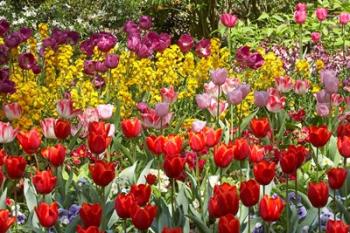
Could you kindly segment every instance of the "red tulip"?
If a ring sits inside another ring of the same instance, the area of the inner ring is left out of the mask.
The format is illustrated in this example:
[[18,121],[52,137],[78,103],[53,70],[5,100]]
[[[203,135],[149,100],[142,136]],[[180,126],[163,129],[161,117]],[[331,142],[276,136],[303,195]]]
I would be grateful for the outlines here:
[[252,132],[255,136],[259,138],[263,138],[267,135],[270,130],[270,126],[269,121],[267,118],[263,118],[257,119],[259,118],[255,118],[250,121],[250,128]]
[[172,228],[168,227],[164,227],[161,233],[183,233],[183,231],[181,227],[174,227]]
[[51,170],[46,170],[48,171],[37,171],[35,175],[35,176],[32,177],[32,182],[38,194],[48,194],[51,192],[52,192],[56,185],[57,178],[52,174]]
[[246,139],[242,138],[239,138],[235,140],[234,145],[234,158],[237,160],[241,160],[239,161],[246,159],[244,158],[250,157],[251,151],[251,149]]
[[308,186],[307,194],[310,201],[315,208],[321,208],[325,206],[326,206],[328,199],[329,194],[329,190],[327,185],[325,182],[319,181],[321,182],[310,182]]
[[162,135],[157,137],[152,135],[153,136],[150,136],[146,137],[146,143],[149,150],[156,155],[160,155],[163,151],[163,146],[165,141],[165,137],[163,136]]
[[202,131],[197,133],[193,132],[189,132],[189,144],[192,150],[196,152],[198,152],[202,151],[205,147],[206,146],[203,132]]
[[249,159],[251,162],[255,163],[263,160],[265,155],[265,148],[261,146],[257,145],[253,145],[251,148],[251,151]]
[[217,218],[224,216],[228,214],[234,214],[234,215],[238,212],[239,202],[239,198],[237,192],[236,186],[232,186],[227,183],[224,183],[220,185],[215,185],[214,189],[214,193],[212,197],[210,198],[208,206],[209,215],[212,217]]
[[346,179],[347,175],[347,170],[343,168],[339,167],[340,168],[331,168],[328,172],[327,171],[328,181],[330,188],[335,189],[340,189],[343,185]]
[[83,203],[79,211],[79,214],[82,221],[86,227],[93,226],[99,227],[100,223],[101,223],[102,211],[102,207],[97,203],[95,204]]
[[152,185],[156,183],[157,181],[157,176],[154,175],[150,173],[145,177],[147,184]]
[[167,156],[172,156],[180,154],[181,150],[182,150],[182,146],[183,140],[180,136],[174,135],[169,135],[165,140],[164,144],[163,145],[163,153]]
[[122,121],[121,125],[122,131],[125,137],[128,138],[134,138],[139,136],[142,130],[142,128],[141,121],[137,118],[132,118],[130,119],[126,119]]
[[330,218],[327,222],[326,229],[326,233],[348,233],[350,229],[349,226],[350,225],[345,224],[343,221],[339,220],[331,220]]
[[280,217],[284,209],[285,204],[281,198],[277,196],[278,197],[269,197],[268,195],[264,195],[264,196],[259,205],[259,212],[261,217],[264,221],[271,222],[279,220]]
[[55,122],[54,126],[54,130],[55,136],[59,139],[63,140],[67,138],[71,133],[71,125],[69,121],[64,119],[59,119]]
[[345,123],[341,123],[341,125],[340,123],[337,129],[337,136],[340,137],[345,136],[349,136],[350,138],[350,125],[349,123],[343,124]]
[[100,186],[104,187],[106,186],[114,179],[115,175],[115,166],[113,163],[109,163],[102,160],[98,160],[94,163],[89,165],[89,171],[92,178],[95,183]]
[[25,152],[28,154],[32,154],[37,152],[40,146],[41,142],[41,136],[37,130],[38,129],[33,129],[28,132],[19,132],[17,135],[17,139]]
[[6,233],[9,229],[15,222],[16,221],[16,217],[10,217],[10,213],[9,210],[5,209],[1,209],[3,210],[0,210],[0,232],[2,233]]
[[7,173],[8,177],[12,179],[19,179],[23,177],[24,175],[27,162],[26,161],[23,157],[19,156],[8,156],[5,161],[5,166]]
[[240,233],[240,223],[238,219],[232,214],[227,214],[226,216],[220,217],[218,225],[218,233]]
[[136,202],[134,197],[133,194],[129,193],[130,194],[119,193],[116,198],[115,201],[115,209],[119,217],[124,219],[132,217],[131,216],[131,211],[135,208]]
[[291,145],[288,147],[288,151],[295,154],[297,161],[297,168],[298,168],[303,164],[305,159],[308,154],[308,150],[303,146],[301,145],[297,146],[293,145]]
[[256,180],[259,184],[263,185],[267,185],[271,182],[275,175],[275,163],[273,162],[269,162],[265,160],[263,160],[259,162],[254,164],[254,167],[253,172]]
[[219,144],[221,145],[216,146],[214,150],[214,161],[217,167],[223,168],[228,167],[232,160],[233,160],[234,154],[233,146],[224,144]]
[[287,150],[283,150],[280,157],[280,164],[282,171],[286,174],[291,174],[295,172],[297,168],[298,162],[298,160],[296,154],[291,151]]
[[35,211],[41,225],[46,228],[49,228],[55,225],[57,221],[59,216],[58,209],[58,204],[55,202],[54,202],[50,204],[43,202],[42,202],[38,204],[38,205],[35,209]]
[[171,157],[169,156],[165,158],[163,166],[165,173],[169,178],[176,179],[180,179],[183,174],[185,163],[186,162],[185,159],[179,156],[177,156]]
[[133,184],[131,187],[130,191],[133,195],[137,204],[140,206],[142,206],[146,205],[150,198],[151,194],[151,188],[149,185],[145,184]]
[[214,128],[205,127],[202,131],[203,131],[204,135],[205,142],[208,147],[212,147],[218,144],[220,141],[222,134],[222,129],[220,128],[216,130],[212,129]]
[[258,203],[259,199],[260,191],[260,186],[254,179],[250,179],[250,180],[242,182],[240,185],[240,198],[243,204],[247,207],[251,207]]
[[341,155],[345,158],[349,158],[350,156],[350,136],[338,136],[337,143],[338,150]]
[[107,147],[111,141],[111,137],[108,136],[110,125],[103,122],[93,122],[89,124],[88,135],[88,144],[90,149],[92,153],[99,154],[105,151]]
[[157,207],[153,205],[149,204],[144,207],[142,207],[136,206],[136,207],[133,211],[131,216],[132,222],[135,227],[140,230],[144,230],[148,229],[151,225],[153,221],[157,214]]
[[79,225],[77,227],[77,233],[104,233],[104,231],[100,231],[98,227],[94,226],[91,226],[84,228]]
[[57,144],[57,145],[45,148],[41,151],[42,156],[48,160],[52,165],[56,167],[60,166],[64,163],[66,151],[66,148],[61,144]]
[[327,143],[331,136],[331,134],[328,129],[327,126],[318,126],[320,127],[315,126],[311,126],[310,128],[309,126],[309,141],[313,146],[318,147],[322,147]]

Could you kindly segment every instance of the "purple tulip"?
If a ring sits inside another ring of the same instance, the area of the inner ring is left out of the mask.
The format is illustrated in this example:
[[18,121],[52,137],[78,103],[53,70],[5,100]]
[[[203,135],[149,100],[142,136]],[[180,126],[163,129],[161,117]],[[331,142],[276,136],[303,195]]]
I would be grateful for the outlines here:
[[218,69],[211,71],[210,75],[211,75],[212,80],[214,84],[219,86],[223,85],[228,77],[228,71],[224,68],[220,68],[222,69]]
[[84,61],[84,72],[89,75],[94,75],[96,71],[96,62],[91,60],[88,60]]
[[201,39],[197,44],[195,48],[195,51],[198,57],[206,57],[210,56],[211,52],[211,47],[210,40],[206,39]]
[[316,99],[317,103],[330,103],[330,94],[328,93],[323,89],[321,90],[315,94]]
[[35,64],[32,68],[32,72],[37,75],[37,74],[41,73],[41,67],[37,64]]
[[23,53],[18,56],[18,62],[20,67],[25,70],[29,70],[33,68],[36,63],[36,61],[34,55],[30,53]]
[[137,55],[141,58],[146,58],[150,57],[153,53],[153,50],[145,44],[141,44],[137,51],[136,52]]
[[105,87],[105,80],[99,75],[95,75],[92,81],[92,83],[96,89],[99,89],[103,87],[104,85]]
[[318,115],[322,117],[325,117],[329,115],[330,111],[328,106],[327,104],[319,103],[316,106],[317,115]]
[[244,100],[249,93],[250,91],[250,85],[248,84],[243,84],[239,86],[239,88],[242,93],[242,97]]
[[145,113],[147,112],[149,108],[147,103],[143,102],[139,102],[136,106],[136,107],[141,113]]
[[334,93],[338,92],[339,82],[338,78],[336,76],[336,71],[330,70],[324,70],[320,72],[320,76],[322,81],[324,85],[324,87],[327,93]]
[[209,107],[210,105],[211,100],[211,96],[209,94],[203,93],[205,94],[200,94],[196,95],[195,99],[197,104],[200,109],[205,109]]
[[16,48],[21,42],[21,38],[18,32],[15,32],[10,34],[6,36],[5,35],[4,42],[5,40],[5,45],[10,48]]
[[79,42],[80,38],[80,34],[78,32],[74,31],[68,31],[67,34],[67,43],[73,45],[77,44]]
[[236,89],[232,91],[227,94],[228,100],[229,103],[233,105],[237,105],[241,103],[243,100],[243,96],[242,92],[239,88],[237,89]]
[[269,98],[268,92],[264,91],[255,91],[254,94],[254,102],[256,106],[261,107],[265,107],[267,105],[268,101],[268,96]]
[[4,69],[0,69],[0,93],[11,94],[15,92],[15,83],[13,81],[9,80],[9,69],[7,68],[2,68]]
[[187,34],[182,34],[184,35],[181,35],[177,43],[177,45],[181,48],[179,49],[183,52],[181,53],[186,53],[190,51],[192,49],[194,42],[194,41],[191,35]]
[[152,26],[152,18],[149,16],[141,16],[139,19],[139,25],[141,29],[147,30],[151,28]]
[[4,19],[0,20],[0,37],[3,37],[5,33],[6,34],[8,32],[10,25],[8,21]]
[[119,63],[119,56],[115,54],[108,54],[105,59],[105,66],[111,69],[113,69],[117,67]]
[[84,41],[80,44],[80,50],[85,54],[88,56],[91,56],[93,53],[93,49],[95,45],[94,44],[92,40],[88,39]]
[[19,30],[19,31],[21,38],[21,42],[23,42],[27,40],[31,37],[33,33],[32,29],[25,27],[24,27]]
[[125,32],[130,35],[129,36],[134,34],[138,34],[140,33],[138,27],[138,25],[134,22],[130,20],[129,20],[127,21],[126,21],[123,28],[124,32]]
[[169,112],[169,103],[164,102],[156,104],[155,109],[157,116],[162,117],[166,116]]
[[171,36],[169,34],[165,33],[161,33],[159,36],[159,40],[157,46],[155,47],[155,51],[161,52],[163,51],[170,46],[171,42]]
[[0,45],[0,65],[3,65],[7,63],[8,61],[9,55],[9,51],[8,47],[4,45]]

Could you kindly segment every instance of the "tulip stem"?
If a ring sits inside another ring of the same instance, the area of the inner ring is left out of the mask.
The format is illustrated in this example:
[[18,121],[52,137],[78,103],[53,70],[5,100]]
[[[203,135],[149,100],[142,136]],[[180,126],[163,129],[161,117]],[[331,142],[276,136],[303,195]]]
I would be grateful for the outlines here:
[[127,233],[127,219],[124,219],[123,223],[125,223],[123,225],[124,229],[124,233]]
[[286,205],[287,219],[287,224],[286,229],[288,233],[289,231],[289,212],[288,197],[288,190],[289,182],[288,184],[289,178],[287,173],[286,175],[286,201],[287,207]]
[[17,226],[18,222],[17,215],[18,217],[17,208],[17,188],[15,184],[14,191],[14,199],[15,215],[15,232],[17,233]]
[[36,165],[38,172],[40,170],[39,167],[39,162],[36,154],[34,152],[35,163],[36,161]]
[[295,182],[295,195],[297,201],[298,199],[298,180],[297,175],[297,171],[296,169]]
[[158,172],[157,170],[158,174],[158,189],[161,195],[161,179],[160,174],[162,162],[161,161],[161,156],[159,156],[158,165]]
[[263,185],[263,197],[265,194],[265,185]]
[[243,177],[242,169],[243,163],[242,159],[240,162],[240,183],[242,183]]
[[220,113],[219,115],[220,107],[220,101],[219,103],[220,94],[221,88],[220,90],[220,85],[218,85],[218,89],[217,104],[217,124],[219,127]]
[[250,216],[251,208],[252,207],[248,207],[248,233],[251,233],[251,225],[250,227],[251,223]]
[[175,187],[176,189],[175,184],[175,179],[172,179],[172,187],[171,191],[172,190],[171,194],[172,196],[172,217],[175,218],[175,210],[176,206],[175,193]]
[[337,209],[336,202],[336,191],[334,188],[333,192],[333,196],[334,206],[334,221],[336,218],[336,213]]
[[319,174],[319,169],[320,167],[318,163],[318,153],[319,155],[318,150],[318,146],[316,149],[316,177],[319,182],[320,178],[319,180],[319,175],[318,172]]
[[232,141],[234,138],[234,133],[233,128],[234,122],[234,118],[233,113],[234,113],[233,109],[234,111],[234,107],[231,103],[230,110],[230,132],[229,130],[231,139]]
[[322,209],[318,208],[318,226],[319,230],[318,228],[319,232],[320,233],[321,233],[321,217],[320,219],[321,210]]

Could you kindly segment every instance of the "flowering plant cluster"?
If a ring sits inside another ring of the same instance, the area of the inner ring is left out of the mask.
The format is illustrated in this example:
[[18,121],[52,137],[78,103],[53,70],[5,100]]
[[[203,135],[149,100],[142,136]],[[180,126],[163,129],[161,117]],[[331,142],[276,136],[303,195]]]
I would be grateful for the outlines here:
[[[183,34],[173,45],[171,35],[152,31],[152,18],[143,15],[138,21],[126,21],[124,28],[126,43],[119,42],[116,36],[108,32],[97,32],[83,39],[78,32],[54,28],[50,29],[44,24],[40,24],[38,30],[26,27],[15,30],[7,20],[0,20],[0,87],[2,108],[0,126],[0,189],[0,232],[69,232],[88,233],[117,232],[204,233],[273,232],[308,232],[349,233],[350,215],[348,160],[350,153],[350,102],[346,43],[341,51],[328,52],[322,45],[322,37],[314,33],[309,40],[315,45],[307,52],[302,39],[296,38],[294,47],[289,49],[276,45],[270,48],[263,43],[257,49],[246,45],[237,48],[230,32],[239,25],[236,15],[225,13],[220,16],[220,23],[224,27],[223,38],[197,40],[188,34]],[[295,6],[294,18],[301,31],[307,19],[307,5],[300,3]],[[341,13],[338,17],[339,25],[345,37],[350,17],[350,13]],[[319,8],[314,12],[321,26],[329,18],[327,8]]]

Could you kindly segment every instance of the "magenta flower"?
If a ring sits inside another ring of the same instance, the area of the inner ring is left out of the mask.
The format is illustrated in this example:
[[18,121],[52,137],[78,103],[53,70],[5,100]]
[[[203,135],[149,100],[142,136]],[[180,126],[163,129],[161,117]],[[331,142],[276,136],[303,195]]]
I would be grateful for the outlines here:
[[320,22],[324,21],[326,19],[328,15],[328,10],[325,8],[317,8],[315,12],[315,14],[317,18]]
[[151,28],[152,26],[152,18],[149,16],[141,16],[139,19],[139,25],[141,29],[147,30]]
[[9,48],[5,45],[0,45],[0,65],[3,65],[7,63],[9,58]]
[[346,12],[342,12],[341,14],[340,12],[339,19],[339,23],[343,25],[346,25],[350,20],[350,14]]
[[141,44],[141,40],[139,35],[137,34],[132,34],[134,35],[128,36],[127,42],[127,46],[129,50],[136,52],[140,48]]
[[13,33],[6,35],[4,39],[5,45],[10,48],[16,48],[21,42],[21,37],[19,32],[13,32]]
[[140,32],[138,28],[138,25],[133,21],[129,20],[125,22],[124,25],[123,29],[124,31],[125,32],[130,35],[139,34],[140,34]]
[[21,40],[21,42],[25,42],[27,40],[31,37],[33,33],[32,29],[25,27],[24,27],[20,29],[19,32]]
[[104,62],[106,67],[111,68],[109,69],[113,69],[117,67],[119,63],[119,56],[115,54],[108,54],[106,57]]
[[307,15],[306,11],[298,10],[300,11],[295,11],[294,14],[294,19],[297,24],[301,24],[300,25],[305,23],[307,16]]
[[194,42],[194,41],[191,35],[187,34],[182,34],[184,35],[181,35],[177,43],[177,45],[181,48],[179,49],[183,52],[181,53],[186,53],[192,49]]
[[225,13],[220,16],[220,20],[223,25],[228,28],[233,28],[236,24],[238,20],[238,18],[234,15],[232,15],[228,13]]
[[164,102],[171,103],[175,102],[177,97],[177,93],[175,91],[173,86],[171,86],[168,88],[165,87],[161,88],[160,92],[162,97],[162,101]]
[[83,68],[85,73],[89,75],[94,75],[96,72],[96,61],[90,60],[85,60],[84,62],[84,66]]
[[297,3],[295,7],[295,11],[305,11],[306,13],[307,9],[307,5],[304,3]]
[[117,42],[117,38],[113,35],[109,33],[105,32],[102,32],[98,34],[97,43],[98,44],[96,44],[99,50],[103,52],[107,52],[111,50],[116,44]]
[[10,25],[8,21],[4,19],[0,20],[0,37],[2,37],[8,32]]
[[170,46],[171,42],[171,36],[169,34],[165,33],[161,33],[159,36],[158,41],[158,43],[156,47],[155,46],[155,51],[161,52],[163,51]]
[[333,93],[332,95],[331,93],[331,105],[334,106],[339,106],[344,100],[344,99],[341,95],[337,93]]
[[264,64],[264,60],[262,56],[257,52],[251,53],[250,48],[249,46],[244,46],[239,48],[238,48],[236,52],[236,59],[239,64],[242,68],[246,68],[247,67],[255,70],[259,68]]
[[106,66],[104,61],[97,61],[95,64],[95,68],[97,72],[104,73],[108,71],[108,67]]
[[206,39],[202,39],[196,44],[195,51],[198,57],[206,57],[210,56],[211,52],[211,47],[210,40]]
[[321,34],[318,32],[312,32],[311,35],[311,39],[315,44],[319,42],[321,37]]

